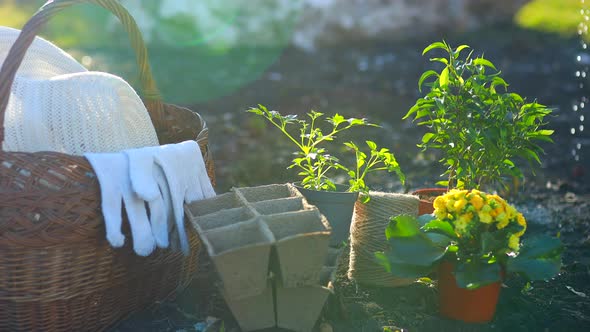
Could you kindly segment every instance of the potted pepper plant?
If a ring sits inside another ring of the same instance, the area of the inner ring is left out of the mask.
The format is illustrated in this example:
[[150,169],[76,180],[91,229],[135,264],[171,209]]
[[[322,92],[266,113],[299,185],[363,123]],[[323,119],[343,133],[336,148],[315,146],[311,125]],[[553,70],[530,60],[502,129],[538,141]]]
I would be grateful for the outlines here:
[[454,189],[434,200],[435,211],[433,215],[423,215],[417,218],[412,216],[399,216],[392,218],[386,230],[389,247],[388,251],[375,253],[376,259],[388,271],[401,278],[418,278],[426,276],[433,272],[438,272],[438,285],[440,300],[440,311],[443,316],[468,322],[487,322],[493,318],[503,277],[509,273],[518,273],[531,280],[548,280],[560,272],[562,246],[559,239],[545,236],[520,241],[527,228],[526,221],[522,214],[497,195],[489,194],[475,190],[458,190]]
[[[519,162],[527,162],[532,166],[540,163],[539,154],[544,153],[538,143],[543,141],[551,142],[552,130],[542,129],[545,124],[544,119],[552,111],[535,101],[528,102],[518,94],[507,90],[508,85],[492,62],[482,56],[474,56],[466,44],[453,48],[444,41],[431,44],[423,50],[423,55],[438,50],[444,52],[444,56],[431,58],[430,61],[442,64],[441,71],[428,70],[421,75],[418,84],[421,93],[424,85],[428,88],[424,96],[419,98],[402,119],[412,118],[421,126],[427,129],[418,145],[424,150],[436,149],[441,151],[440,161],[446,168],[443,174],[447,179],[436,184],[446,187],[435,190],[434,196],[440,195],[445,189],[460,188],[470,189],[507,187],[507,179],[513,177],[522,178],[523,174],[519,167]],[[421,214],[433,212],[432,200],[422,202]],[[423,190],[416,193],[428,195],[428,190]]]
[[[370,200],[369,192],[370,188],[365,181],[368,174],[379,171],[394,172],[403,185],[405,181],[405,177],[393,153],[387,148],[379,147],[372,141],[365,141],[368,152],[364,152],[357,144],[351,141],[342,144],[355,155],[355,166],[346,166],[335,155],[328,152],[325,143],[334,141],[344,132],[352,128],[361,126],[378,127],[365,119],[355,118],[346,118],[338,114],[325,119],[328,125],[328,129],[323,129],[320,123],[325,114],[311,110],[307,115],[307,119],[301,119],[294,115],[282,115],[276,111],[270,111],[264,105],[260,105],[247,111],[263,117],[280,130],[297,147],[289,167],[298,170],[298,174],[302,180],[294,184],[312,205],[316,205],[321,212],[326,216],[332,227],[331,246],[337,246],[348,238],[350,225],[355,204],[360,192],[363,202]],[[337,184],[334,179],[343,175],[348,179],[348,184]]]

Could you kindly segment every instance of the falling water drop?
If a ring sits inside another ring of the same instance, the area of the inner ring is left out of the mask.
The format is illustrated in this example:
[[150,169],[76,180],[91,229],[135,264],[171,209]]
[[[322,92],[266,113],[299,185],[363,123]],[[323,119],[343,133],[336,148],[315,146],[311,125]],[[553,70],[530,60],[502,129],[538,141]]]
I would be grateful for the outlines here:
[[573,111],[578,111],[578,105],[573,105],[572,107]]
[[580,77],[581,76],[581,72],[580,71],[576,71],[575,75],[576,77]]
[[581,148],[581,143],[577,143],[576,146],[576,147],[579,151]]
[[576,131],[576,129],[575,128],[571,128],[570,131],[571,134],[574,135]]
[[580,125],[579,128],[580,132],[584,131],[584,125]]
[[581,115],[579,118],[581,122],[583,122],[585,118],[584,115]]

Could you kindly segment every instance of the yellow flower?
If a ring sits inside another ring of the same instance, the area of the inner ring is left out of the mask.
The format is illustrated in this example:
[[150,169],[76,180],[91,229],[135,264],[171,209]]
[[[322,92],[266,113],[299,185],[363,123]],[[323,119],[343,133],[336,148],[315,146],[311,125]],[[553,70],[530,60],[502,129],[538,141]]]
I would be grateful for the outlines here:
[[468,221],[462,220],[464,219],[460,219],[455,222],[455,232],[460,236],[464,235],[466,233],[468,224]]
[[513,250],[518,250],[519,248],[519,237],[515,235],[511,235],[508,242],[508,247]]
[[507,205],[506,208],[506,212],[508,216],[508,219],[512,220],[516,218],[518,213],[516,209],[512,206],[511,205]]
[[514,235],[518,237],[522,236],[525,232],[527,227],[527,224],[525,219],[522,213],[518,213],[517,218],[517,223],[522,226],[523,226],[523,229],[515,234]]
[[435,210],[444,209],[446,208],[446,198],[443,196],[437,196],[433,203]]
[[467,202],[464,197],[460,199],[455,201],[454,203],[454,207],[455,211],[459,212],[462,211],[465,206],[466,206]]
[[452,190],[453,196],[454,199],[457,200],[464,198],[465,196],[468,192],[467,190]]
[[484,202],[482,198],[479,194],[475,194],[477,195],[472,195],[470,199],[470,202],[477,211],[479,211],[482,207],[484,204]]
[[493,222],[493,220],[492,216],[488,213],[484,211],[480,211],[478,214],[478,215],[480,222],[484,223],[489,224]]
[[452,198],[448,197],[450,198],[446,201],[446,208],[449,212],[453,212],[454,210],[454,205],[455,201]]
[[501,206],[499,206],[490,211],[490,215],[495,218],[497,218],[500,214],[504,213],[504,208]]
[[440,220],[442,220],[447,219],[448,215],[448,211],[447,213],[446,209],[439,209],[434,211],[435,217]]
[[505,227],[509,224],[510,220],[505,212],[501,212],[496,218],[497,222],[498,221],[497,225],[496,225],[498,229],[501,229]]

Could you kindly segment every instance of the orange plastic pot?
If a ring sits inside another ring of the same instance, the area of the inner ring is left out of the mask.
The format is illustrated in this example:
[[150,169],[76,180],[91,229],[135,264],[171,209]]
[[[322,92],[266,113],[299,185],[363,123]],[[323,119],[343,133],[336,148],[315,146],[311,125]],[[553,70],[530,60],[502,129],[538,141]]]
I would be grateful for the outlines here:
[[434,212],[433,201],[435,197],[445,194],[448,190],[445,188],[426,188],[424,189],[420,189],[413,192],[412,194],[420,197],[419,204],[419,208],[418,215],[431,214]]
[[492,320],[495,313],[501,287],[501,281],[472,290],[458,287],[453,273],[454,265],[448,262],[443,262],[439,267],[438,274],[439,308],[441,315],[453,319],[471,323],[484,323]]

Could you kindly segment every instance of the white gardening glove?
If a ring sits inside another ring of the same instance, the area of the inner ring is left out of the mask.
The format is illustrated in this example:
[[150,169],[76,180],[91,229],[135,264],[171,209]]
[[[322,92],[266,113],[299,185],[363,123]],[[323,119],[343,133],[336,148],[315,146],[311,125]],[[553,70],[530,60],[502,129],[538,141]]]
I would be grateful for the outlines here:
[[127,157],[122,153],[88,153],[83,155],[88,159],[96,174],[100,184],[102,204],[102,210],[105,221],[107,239],[113,247],[121,247],[124,243],[125,239],[121,231],[122,221],[122,201],[123,201],[130,225],[133,241],[133,247],[135,252],[141,256],[146,256],[153,252],[156,245],[148,219],[144,201],[133,192],[129,175],[129,170]]

